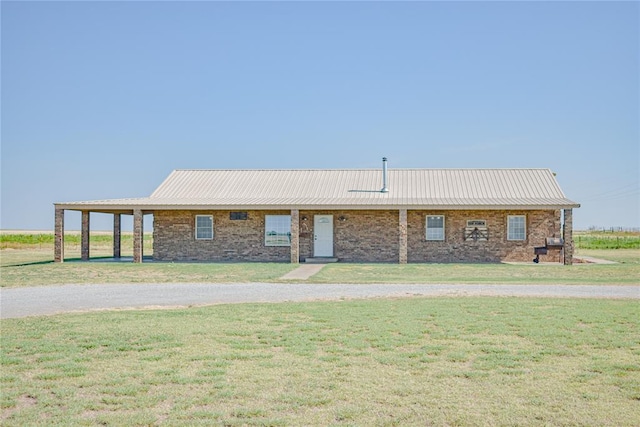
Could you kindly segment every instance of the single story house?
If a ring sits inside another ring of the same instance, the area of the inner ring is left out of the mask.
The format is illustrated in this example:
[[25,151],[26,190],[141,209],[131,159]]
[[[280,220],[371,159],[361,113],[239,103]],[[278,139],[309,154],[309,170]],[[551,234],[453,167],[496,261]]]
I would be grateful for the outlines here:
[[138,198],[55,203],[55,261],[62,262],[64,258],[64,211],[71,210],[82,211],[82,259],[89,259],[89,213],[94,212],[114,214],[114,257],[120,257],[121,215],[133,215],[134,230],[134,262],[142,262],[143,215],[153,214],[153,259],[161,261],[266,261],[299,263],[315,258],[336,259],[346,262],[382,262],[391,263],[532,261],[535,255],[541,260],[573,264],[572,210],[580,205],[566,198],[549,169],[388,169],[385,158],[381,169],[322,170],[174,170],[149,197]]

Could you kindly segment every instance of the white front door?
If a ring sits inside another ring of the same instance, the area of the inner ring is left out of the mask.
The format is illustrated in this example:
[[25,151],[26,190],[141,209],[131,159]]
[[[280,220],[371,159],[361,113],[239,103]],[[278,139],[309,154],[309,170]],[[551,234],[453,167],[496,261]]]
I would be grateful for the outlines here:
[[314,215],[314,257],[333,257],[333,215]]

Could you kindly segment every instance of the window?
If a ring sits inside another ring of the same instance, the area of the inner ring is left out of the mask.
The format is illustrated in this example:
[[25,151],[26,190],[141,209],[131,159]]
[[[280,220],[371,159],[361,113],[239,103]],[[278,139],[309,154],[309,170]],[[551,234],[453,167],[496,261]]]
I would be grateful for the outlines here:
[[230,212],[230,220],[247,220],[248,218],[248,213],[246,212]]
[[265,215],[265,246],[291,246],[291,215]]
[[195,236],[196,240],[209,240],[213,239],[213,216],[209,215],[196,215],[195,230]]
[[514,215],[512,216],[508,216],[507,236],[507,240],[511,240],[518,241],[526,240],[526,217],[523,215]]
[[445,241],[444,226],[444,216],[440,215],[435,216],[427,216],[426,221],[426,241]]

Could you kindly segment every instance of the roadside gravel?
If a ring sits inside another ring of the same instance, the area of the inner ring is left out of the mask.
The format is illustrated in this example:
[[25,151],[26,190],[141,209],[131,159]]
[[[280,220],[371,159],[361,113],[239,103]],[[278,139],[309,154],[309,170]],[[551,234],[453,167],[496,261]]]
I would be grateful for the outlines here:
[[366,284],[275,284],[271,283],[221,284],[185,283],[181,284],[115,284],[93,285],[69,285],[0,289],[0,319],[47,315],[68,312],[115,309],[170,308],[218,304],[332,300],[393,297],[430,296],[483,296],[573,298],[613,298],[640,299],[640,286],[545,285],[466,285],[444,284],[440,285]]

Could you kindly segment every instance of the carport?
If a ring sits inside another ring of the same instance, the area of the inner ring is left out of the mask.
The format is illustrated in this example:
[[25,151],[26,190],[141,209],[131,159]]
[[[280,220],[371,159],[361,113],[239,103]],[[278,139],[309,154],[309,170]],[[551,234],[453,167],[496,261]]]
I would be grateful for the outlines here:
[[85,205],[63,204],[55,204],[55,225],[54,262],[63,262],[65,257],[64,250],[65,218],[65,210],[81,211],[81,259],[86,261],[90,259],[90,215],[92,212],[109,214],[113,214],[113,256],[116,260],[121,258],[122,215],[133,215],[133,263],[141,263],[143,259],[143,249],[144,229],[143,224],[144,215],[150,214],[154,211],[144,210],[139,207],[132,207],[131,209],[120,207],[115,207],[111,209],[107,207],[93,207]]

